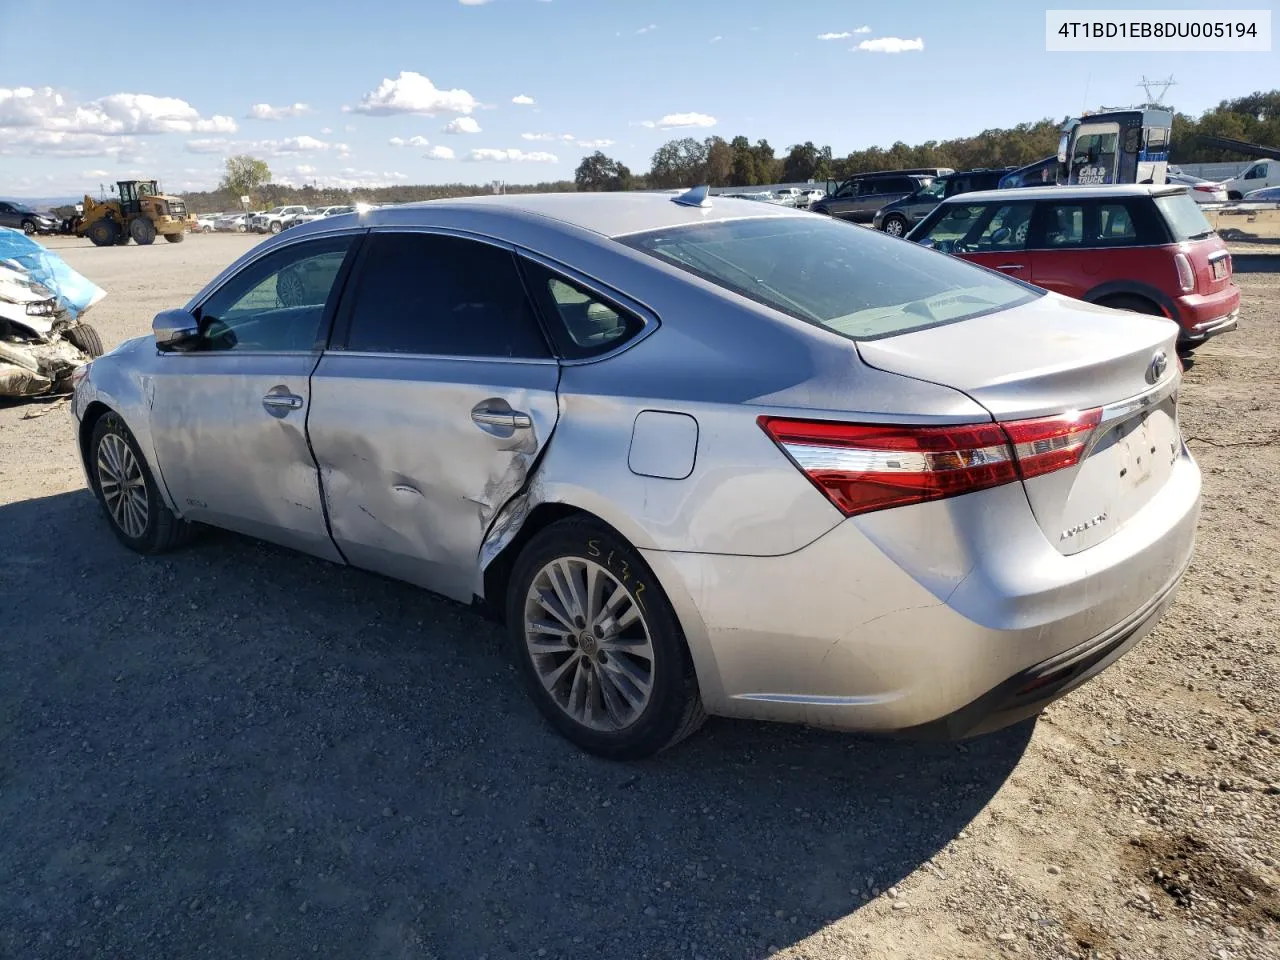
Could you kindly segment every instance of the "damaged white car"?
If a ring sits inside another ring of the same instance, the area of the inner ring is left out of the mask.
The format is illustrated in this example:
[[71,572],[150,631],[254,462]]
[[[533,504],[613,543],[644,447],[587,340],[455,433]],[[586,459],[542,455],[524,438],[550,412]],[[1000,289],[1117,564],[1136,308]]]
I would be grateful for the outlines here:
[[99,332],[81,320],[85,312],[105,296],[105,292],[68,267],[64,261],[18,231],[0,228],[0,397],[24,397],[71,392],[73,372],[104,352]]

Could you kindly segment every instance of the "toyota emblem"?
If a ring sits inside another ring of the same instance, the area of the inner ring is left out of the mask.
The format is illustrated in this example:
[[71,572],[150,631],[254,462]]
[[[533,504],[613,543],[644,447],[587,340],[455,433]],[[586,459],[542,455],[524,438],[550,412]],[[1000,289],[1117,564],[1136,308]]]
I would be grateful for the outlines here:
[[1167,357],[1165,351],[1158,351],[1153,356],[1148,367],[1146,374],[1146,378],[1148,383],[1154,384],[1160,380],[1168,366]]

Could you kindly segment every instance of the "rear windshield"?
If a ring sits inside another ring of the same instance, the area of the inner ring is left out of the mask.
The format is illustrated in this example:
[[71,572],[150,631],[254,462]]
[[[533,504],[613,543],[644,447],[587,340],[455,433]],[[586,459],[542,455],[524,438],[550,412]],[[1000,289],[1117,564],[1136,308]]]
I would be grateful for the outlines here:
[[1175,242],[1209,237],[1214,231],[1198,205],[1187,192],[1180,194],[1154,197],[1154,202],[1163,215]]
[[982,315],[1030,301],[1043,293],[987,270],[876,231],[818,215],[797,217],[757,218],[678,227],[621,237],[617,240],[740,295],[855,340],[883,337]]

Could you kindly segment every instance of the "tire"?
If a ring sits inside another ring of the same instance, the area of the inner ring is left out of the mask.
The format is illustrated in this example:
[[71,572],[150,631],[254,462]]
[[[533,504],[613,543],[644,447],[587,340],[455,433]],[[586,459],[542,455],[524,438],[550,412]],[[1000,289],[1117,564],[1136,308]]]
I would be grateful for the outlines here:
[[206,225],[201,228],[201,232],[207,234],[213,232],[212,227]]
[[[118,414],[110,410],[98,419],[94,427],[87,456],[93,490],[117,538],[130,549],[145,555],[158,554],[174,548],[189,540],[193,532],[192,525],[173,514],[160,497],[155,481],[134,437]],[[122,474],[135,492],[125,490],[113,497],[113,491],[121,491],[118,479]],[[139,522],[139,513],[145,514]]]
[[21,222],[21,228],[23,233],[29,236],[37,233],[35,223],[28,219]]
[[900,237],[904,236],[908,229],[907,221],[902,217],[898,215],[889,215],[883,219],[881,228],[883,232],[891,236]]
[[[672,746],[696,731],[706,719],[692,662],[679,622],[659,583],[637,551],[609,527],[596,521],[576,518],[558,521],[539,532],[524,546],[513,567],[506,598],[506,617],[512,650],[530,695],[551,726],[581,749],[606,758],[625,760],[645,758]],[[624,590],[616,604],[602,603],[593,621],[589,609],[575,618],[559,594],[568,589],[590,608],[595,605],[585,598],[588,571],[594,574],[600,597],[618,597],[617,588]],[[527,630],[533,622],[547,627],[545,632]],[[603,631],[591,629],[605,616]],[[648,694],[632,678],[648,683]],[[617,618],[631,621],[618,629]],[[530,645],[542,648],[536,655]]]
[[1164,312],[1156,303],[1142,296],[1125,294],[1104,297],[1097,301],[1098,305],[1147,315],[1165,316]]
[[63,335],[75,346],[91,358],[101,357],[105,352],[99,332],[92,326],[85,323],[79,323],[65,330]]
[[145,217],[140,216],[134,218],[129,224],[129,233],[133,240],[140,245],[151,245],[156,238],[157,233],[154,223]]
[[272,221],[269,225],[269,232],[274,235],[279,234],[283,229],[283,224],[279,221]]
[[100,247],[106,247],[115,245],[118,239],[119,228],[112,220],[101,219],[92,223],[87,230],[87,235],[94,245]]
[[185,237],[185,233],[172,233],[164,235],[165,240],[170,243],[180,243],[184,241]]

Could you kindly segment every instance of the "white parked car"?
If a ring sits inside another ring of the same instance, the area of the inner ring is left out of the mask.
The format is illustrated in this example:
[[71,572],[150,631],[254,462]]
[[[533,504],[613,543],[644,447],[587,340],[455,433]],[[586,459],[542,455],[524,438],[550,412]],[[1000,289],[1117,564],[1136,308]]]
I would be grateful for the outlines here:
[[1228,201],[1228,193],[1222,182],[1209,180],[1185,173],[1176,168],[1170,168],[1166,176],[1168,182],[1188,187],[1189,193],[1196,202],[1201,204],[1214,203],[1224,203]]
[[286,227],[295,226],[325,218],[353,212],[355,207],[351,205],[335,205],[313,209],[310,213],[296,215],[285,222]]
[[820,200],[826,196],[825,190],[817,189],[811,189],[803,192],[802,206],[807,207],[811,204]]
[[244,214],[230,213],[224,213],[217,218],[214,222],[214,230],[220,232],[233,232],[244,233],[247,229],[247,216]]
[[804,192],[798,188],[793,187],[791,188],[782,188],[773,192],[774,201],[794,206],[799,206],[801,199],[804,195]]
[[1237,177],[1227,180],[1222,184],[1230,200],[1242,200],[1248,193],[1272,186],[1280,186],[1280,160],[1272,159],[1263,159],[1253,163]]
[[309,208],[304,205],[287,205],[273,208],[252,218],[249,227],[253,232],[279,234],[285,227],[286,220],[296,215],[309,212]]
[[207,233],[213,232],[216,228],[216,223],[220,215],[218,214],[205,214],[197,217],[197,228],[198,232]]

